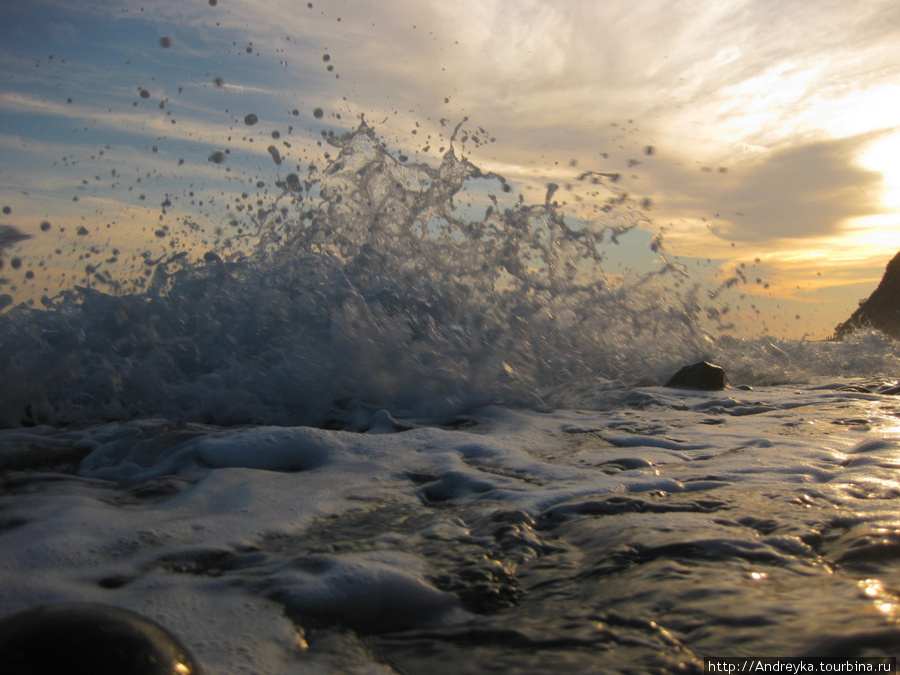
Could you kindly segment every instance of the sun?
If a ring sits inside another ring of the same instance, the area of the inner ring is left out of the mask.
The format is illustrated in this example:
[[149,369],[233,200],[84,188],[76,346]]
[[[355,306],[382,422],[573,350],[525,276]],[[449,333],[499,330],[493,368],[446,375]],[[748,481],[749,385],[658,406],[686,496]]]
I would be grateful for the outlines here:
[[882,197],[882,202],[887,208],[900,210],[900,133],[895,133],[881,139],[870,146],[860,158],[860,163],[867,168],[880,173],[884,176],[884,193]]

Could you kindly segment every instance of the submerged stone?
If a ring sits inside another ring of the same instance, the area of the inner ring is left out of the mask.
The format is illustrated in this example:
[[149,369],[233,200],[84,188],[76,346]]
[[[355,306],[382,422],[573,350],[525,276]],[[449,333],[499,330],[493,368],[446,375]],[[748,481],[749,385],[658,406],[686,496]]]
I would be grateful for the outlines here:
[[703,361],[682,368],[669,379],[665,386],[675,388],[692,388],[708,390],[717,390],[724,389],[729,385],[724,369],[719,366]]
[[202,673],[185,647],[165,629],[150,620],[124,609],[92,603],[59,603],[35,608],[0,620],[0,658],[5,672],[27,675],[59,675],[77,672],[88,672],[98,675],[193,675]]

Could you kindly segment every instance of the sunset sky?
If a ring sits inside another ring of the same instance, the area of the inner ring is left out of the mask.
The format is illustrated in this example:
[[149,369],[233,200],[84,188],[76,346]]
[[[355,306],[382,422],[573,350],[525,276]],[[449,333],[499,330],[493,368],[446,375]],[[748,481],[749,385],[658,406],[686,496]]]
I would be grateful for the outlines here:
[[[392,146],[422,161],[436,161],[455,124],[468,116],[467,128],[494,142],[471,143],[462,150],[481,168],[503,174],[528,201],[542,201],[547,182],[559,183],[574,215],[591,215],[575,178],[586,171],[622,173],[620,187],[646,203],[652,224],[638,246],[623,247],[621,265],[637,264],[656,228],[665,228],[665,249],[702,273],[727,278],[736,267],[746,276],[743,333],[768,332],[777,337],[826,337],[871,291],[900,245],[900,8],[894,0],[752,0],[717,2],[710,0],[312,0],[109,0],[3,0],[0,34],[0,221],[34,237],[7,251],[0,293],[25,294],[57,286],[61,275],[75,283],[91,246],[114,246],[124,250],[164,246],[156,232],[180,212],[201,211],[208,217],[262,180],[272,183],[290,167],[321,159],[321,130],[349,131],[362,114]],[[274,142],[286,160],[276,167],[266,148]],[[226,163],[208,162],[211,152],[228,150]],[[9,257],[18,256],[25,263],[13,269]]]

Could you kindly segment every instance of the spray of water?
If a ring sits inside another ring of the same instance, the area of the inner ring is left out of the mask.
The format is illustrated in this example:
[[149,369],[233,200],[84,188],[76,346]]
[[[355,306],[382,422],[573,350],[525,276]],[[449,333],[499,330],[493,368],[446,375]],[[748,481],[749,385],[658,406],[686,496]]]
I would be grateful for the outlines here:
[[[109,293],[83,288],[62,295],[45,310],[18,308],[5,314],[0,327],[0,422],[5,425],[164,416],[221,424],[253,423],[347,425],[360,408],[387,408],[398,415],[440,417],[488,403],[535,406],[588,405],[596,393],[622,384],[656,384],[681,363],[716,352],[713,340],[700,326],[699,288],[685,282],[683,269],[666,261],[658,236],[650,244],[659,264],[653,272],[610,276],[602,268],[612,245],[643,221],[621,200],[612,200],[594,221],[572,220],[552,199],[557,186],[549,185],[544,203],[530,204],[514,199],[504,177],[482,171],[450,146],[438,166],[410,162],[391,153],[364,120],[354,132],[328,138],[339,152],[321,170],[311,166],[306,176],[287,175],[276,201],[248,216],[253,245],[240,254],[211,251],[194,263],[184,253],[155,261],[155,271],[138,291]],[[485,193],[480,214],[458,202],[466,190]]]

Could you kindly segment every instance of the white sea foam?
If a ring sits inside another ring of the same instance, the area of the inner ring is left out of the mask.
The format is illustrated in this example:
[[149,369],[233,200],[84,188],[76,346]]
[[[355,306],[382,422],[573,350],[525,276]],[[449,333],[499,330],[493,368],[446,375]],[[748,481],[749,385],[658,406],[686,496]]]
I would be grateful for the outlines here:
[[[176,631],[211,672],[335,672],[395,663],[377,645],[412,657],[415,644],[450,650],[472,671],[483,649],[511,659],[497,631],[532,647],[512,660],[532,672],[548,672],[565,643],[581,669],[600,651],[613,663],[673,664],[752,647],[757,654],[804,649],[828,633],[862,645],[896,621],[888,585],[899,539],[893,503],[900,492],[895,475],[900,454],[900,410],[891,397],[832,388],[789,386],[707,393],[651,388],[634,389],[631,403],[596,411],[531,412],[502,407],[483,408],[456,429],[409,423],[407,432],[365,433],[297,427],[218,428],[148,420],[89,427],[77,432],[42,427],[0,432],[0,443],[41,447],[78,446],[85,455],[76,473],[7,472],[4,478],[0,604],[10,613],[42,602],[76,600],[110,603],[139,611]],[[607,650],[636,632],[647,646]],[[541,617],[543,638],[534,633],[530,614]],[[667,641],[644,620],[666,627]],[[367,634],[369,648],[353,641]]]

